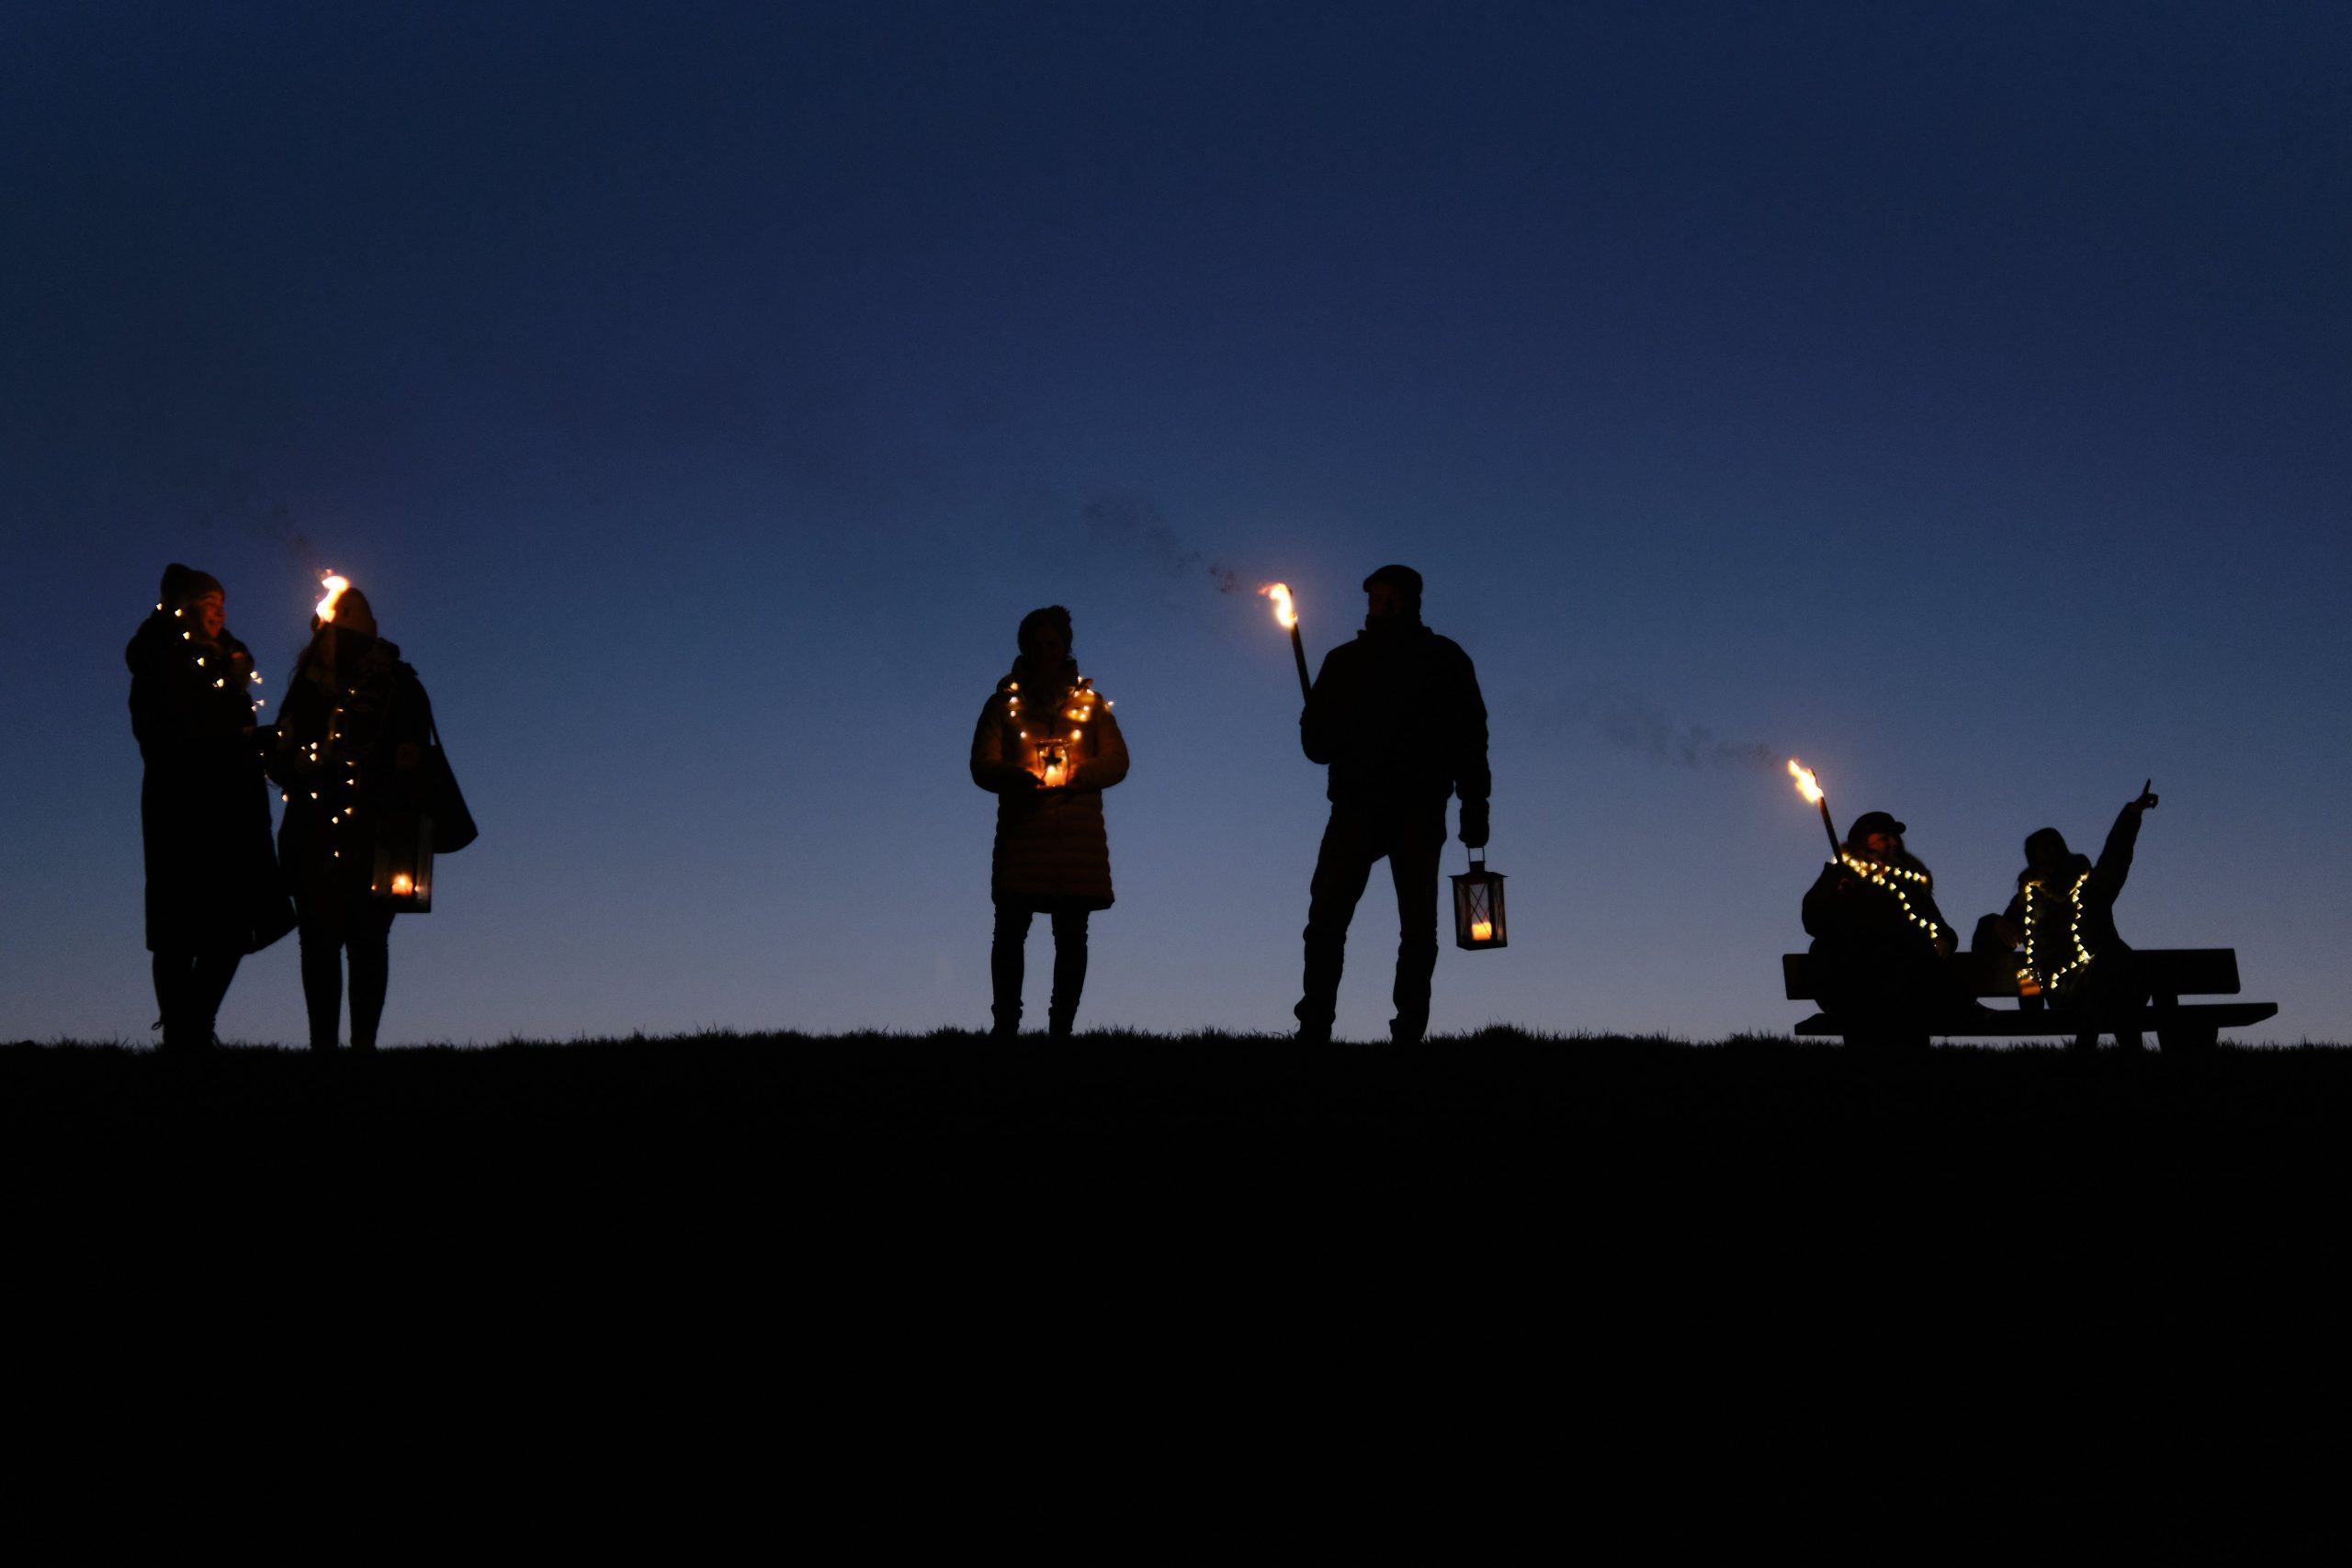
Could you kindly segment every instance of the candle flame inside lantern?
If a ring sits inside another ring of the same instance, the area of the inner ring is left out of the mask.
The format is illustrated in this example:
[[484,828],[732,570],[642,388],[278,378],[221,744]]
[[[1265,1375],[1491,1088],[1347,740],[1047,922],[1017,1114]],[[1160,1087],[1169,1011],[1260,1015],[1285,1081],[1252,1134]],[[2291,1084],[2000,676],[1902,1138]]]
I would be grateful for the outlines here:
[[324,595],[315,607],[314,614],[322,623],[332,623],[335,616],[338,601],[350,585],[346,579],[330,572],[322,576],[322,587],[325,591]]
[[1493,933],[1491,921],[1485,919],[1473,920],[1470,930],[1472,941],[1480,942],[1490,941]]
[[1279,625],[1286,629],[1296,626],[1297,619],[1291,592],[1285,584],[1278,582],[1262,585],[1258,591],[1261,595],[1269,597],[1272,603],[1274,617]]
[[408,897],[413,893],[413,881],[410,874],[405,873],[394,874],[391,883],[391,891],[395,897]]
[[1797,760],[1791,758],[1786,768],[1795,781],[1797,789],[1807,803],[1818,805],[1825,795],[1812,770],[1802,767]]

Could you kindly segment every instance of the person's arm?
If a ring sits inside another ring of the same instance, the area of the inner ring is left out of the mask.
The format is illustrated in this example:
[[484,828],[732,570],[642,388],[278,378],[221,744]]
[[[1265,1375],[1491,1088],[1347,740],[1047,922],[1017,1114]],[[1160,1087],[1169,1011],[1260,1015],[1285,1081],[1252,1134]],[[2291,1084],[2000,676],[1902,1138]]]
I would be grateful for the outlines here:
[[1802,921],[1806,933],[1816,938],[1830,934],[1836,924],[1835,910],[1848,883],[1852,880],[1851,874],[1838,863],[1828,863],[1804,896],[1802,907]]
[[2109,905],[2120,892],[2132,868],[2137,840],[2144,813],[2157,804],[2157,796],[2144,786],[2143,794],[2123,807],[2107,839],[2092,874],[2089,896]]
[[985,705],[975,730],[970,755],[970,774],[977,786],[994,794],[1021,793],[1040,787],[1039,782],[1029,771],[1004,756],[1003,734],[1007,724],[1004,694],[993,694]]
[[1299,721],[1302,750],[1309,761],[1325,766],[1337,760],[1340,744],[1346,688],[1344,645],[1327,654],[1316,676]]
[[1485,848],[1490,830],[1489,799],[1492,783],[1489,765],[1487,714],[1472,660],[1455,647],[1449,657],[1458,661],[1451,701],[1453,793],[1460,799],[1460,840],[1470,849]]
[[1089,754],[1075,761],[1068,787],[1096,791],[1109,789],[1123,781],[1129,771],[1129,756],[1121,729],[1106,704],[1093,717]]

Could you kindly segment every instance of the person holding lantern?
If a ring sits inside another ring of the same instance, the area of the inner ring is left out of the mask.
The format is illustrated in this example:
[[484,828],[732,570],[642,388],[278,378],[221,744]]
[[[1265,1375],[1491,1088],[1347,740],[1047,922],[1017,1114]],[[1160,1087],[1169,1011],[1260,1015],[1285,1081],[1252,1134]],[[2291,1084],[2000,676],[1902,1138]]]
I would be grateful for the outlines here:
[[270,844],[269,815],[251,687],[257,680],[248,649],[225,626],[225,590],[212,575],[173,562],[164,572],[159,604],[127,645],[131,724],[144,762],[141,804],[146,931],[164,1048],[175,1052],[210,1046],[220,1007],[243,956],[269,945],[295,926]]
[[286,798],[278,848],[300,919],[300,967],[311,1050],[334,1051],[343,1005],[345,953],[349,954],[351,1044],[355,1050],[374,1050],[388,988],[390,929],[403,901],[376,879],[380,838],[402,829],[413,837],[417,817],[431,810],[424,765],[431,726],[429,698],[395,643],[380,638],[370,603],[356,588],[344,588],[322,604],[280,712],[279,740],[269,769]]
[[1870,811],[1855,819],[1845,840],[1803,898],[1802,918],[1818,969],[1817,994],[1826,1011],[1858,1024],[1845,1031],[1848,1040],[1924,1044],[1933,1022],[1976,1008],[1968,984],[1942,963],[1957,947],[1956,934],[1933,900],[1933,874],[1905,845],[1905,825],[1884,811]]
[[1119,784],[1129,772],[1128,751],[1109,702],[1082,676],[1070,655],[1072,630],[1068,609],[1056,604],[1030,612],[1018,627],[1019,657],[984,706],[972,739],[969,767],[975,784],[999,796],[990,870],[994,928],[990,956],[994,1039],[1015,1038],[1022,1015],[1025,942],[1036,914],[1049,917],[1056,950],[1047,1021],[1050,1038],[1065,1041],[1071,1033],[1087,972],[1089,916],[1114,903],[1102,792]]
[[[2071,850],[2057,828],[2040,829],[2025,840],[2026,867],[2018,877],[2018,891],[2002,914],[1980,920],[1979,934],[1993,950],[2024,948],[2023,979],[2037,987],[2056,1012],[2137,1008],[2147,999],[2148,989],[2134,953],[2116,931],[2112,908],[2129,875],[2144,812],[2159,804],[2149,784],[2122,807],[2096,862]],[[2119,1048],[2144,1050],[2143,1037],[2133,1032],[2117,1035]],[[2094,1049],[2098,1035],[2095,1030],[2080,1033],[2074,1043],[2077,1050]]]
[[1390,1039],[1397,1044],[1418,1044],[1426,1034],[1438,942],[1439,871],[1448,798],[1460,797],[1460,841],[1479,850],[1488,841],[1490,790],[1487,713],[1472,660],[1458,645],[1420,623],[1422,580],[1411,568],[1389,564],[1365,578],[1367,621],[1354,640],[1333,649],[1321,664],[1301,717],[1301,743],[1308,761],[1327,766],[1330,810],[1311,886],[1305,946],[1303,997],[1295,1009],[1300,1042],[1328,1043],[1336,1015],[1347,932],[1375,862],[1388,860],[1400,920]]

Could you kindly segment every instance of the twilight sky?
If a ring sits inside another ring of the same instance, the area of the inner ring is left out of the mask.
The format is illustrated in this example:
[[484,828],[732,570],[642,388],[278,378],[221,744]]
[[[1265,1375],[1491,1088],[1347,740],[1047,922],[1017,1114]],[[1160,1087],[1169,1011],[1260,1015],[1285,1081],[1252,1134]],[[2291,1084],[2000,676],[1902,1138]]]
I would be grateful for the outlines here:
[[[1815,766],[1838,817],[1893,810],[1962,927],[2007,900],[2026,833],[2049,823],[2088,851],[2146,777],[2161,794],[2117,919],[2136,946],[2236,945],[2249,995],[2283,1010],[2249,1038],[2352,1040],[2345,803],[2352,423],[2352,10],[2340,4],[27,4],[0,13],[0,502],[21,621],[0,781],[0,1038],[148,1039],[134,748],[120,652],[173,558],[224,580],[231,624],[282,694],[322,566],[351,576],[425,681],[483,837],[439,868],[435,913],[396,926],[388,1042],[726,1029],[986,1026],[989,797],[966,773],[969,731],[1030,607],[1069,604],[1081,665],[1117,703],[1135,770],[1107,798],[1118,907],[1096,918],[1084,1025],[1288,1029],[1324,779],[1297,751],[1291,658],[1261,600],[1216,591],[1212,565],[1295,586],[1312,658],[1357,628],[1364,572],[1402,559],[1428,579],[1425,617],[1476,658],[1493,716],[1494,868],[1510,875],[1511,948],[1442,959],[1432,1026],[1720,1034],[1788,1027],[1777,967],[1826,845],[1779,763]],[[293,939],[248,960],[220,1021],[226,1038],[303,1038]],[[1356,923],[1340,1032],[1383,1032],[1396,919],[1379,872]],[[1032,939],[1031,1014],[1042,1020],[1047,937]]]

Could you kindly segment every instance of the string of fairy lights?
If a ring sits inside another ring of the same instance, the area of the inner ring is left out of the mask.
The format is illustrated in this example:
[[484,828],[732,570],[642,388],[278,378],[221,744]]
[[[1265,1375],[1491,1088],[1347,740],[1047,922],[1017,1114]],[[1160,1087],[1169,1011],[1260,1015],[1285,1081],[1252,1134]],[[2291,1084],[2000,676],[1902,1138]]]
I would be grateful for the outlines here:
[[1920,885],[1923,889],[1930,884],[1930,877],[1905,868],[1860,859],[1850,852],[1840,851],[1840,860],[1849,869],[1865,880],[1891,894],[1898,902],[1906,921],[1923,929],[1932,942],[1941,934],[1938,923],[1919,914],[1913,907],[1901,884],[1906,882]]
[[[248,669],[244,678],[252,686],[263,684],[263,678],[256,670]],[[197,653],[194,657],[194,668],[204,670],[209,668],[208,656]],[[215,689],[225,689],[226,682],[225,676],[211,677],[211,686]],[[257,714],[266,702],[266,698],[256,697],[251,700],[251,707]],[[180,634],[183,641],[193,643],[195,635],[192,629],[184,629]],[[185,608],[175,608],[171,612],[175,618],[185,618]],[[159,613],[167,606],[159,601],[155,608]]]
[[2085,871],[2076,877],[2066,893],[2069,906],[2067,942],[2073,956],[2056,970],[2044,972],[2036,958],[2037,933],[2045,924],[2036,907],[2036,893],[2051,896],[2045,885],[2038,878],[2024,884],[2024,965],[2020,972],[2020,981],[2032,980],[2048,989],[2055,987],[2061,979],[2085,969],[2095,958],[2083,941],[2081,931],[2083,919],[2082,894],[2092,873]]
[[[1115,706],[1109,699],[1101,697],[1089,677],[1079,677],[1064,695],[1061,716],[1074,723],[1066,743],[1075,745],[1082,741],[1084,726],[1091,720],[1097,700],[1106,710]],[[1042,752],[1057,748],[1066,742],[1057,731],[1035,737],[1025,728],[1019,728],[1021,698],[1019,682],[1007,682],[1005,689],[1008,717],[1014,722],[1020,740],[1036,742]],[[1053,761],[1047,762],[1044,782],[1050,785],[1063,783],[1064,763],[1057,751]]]

